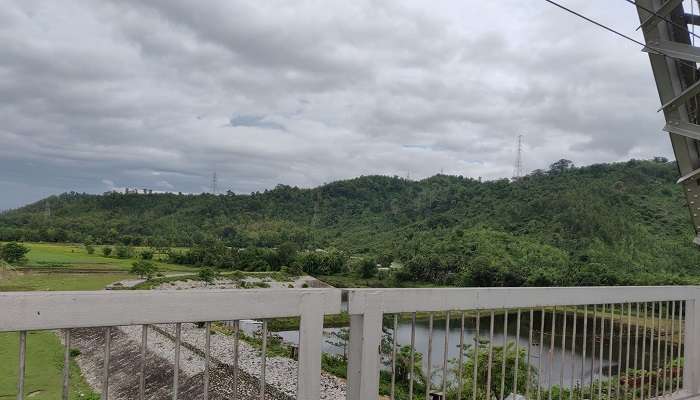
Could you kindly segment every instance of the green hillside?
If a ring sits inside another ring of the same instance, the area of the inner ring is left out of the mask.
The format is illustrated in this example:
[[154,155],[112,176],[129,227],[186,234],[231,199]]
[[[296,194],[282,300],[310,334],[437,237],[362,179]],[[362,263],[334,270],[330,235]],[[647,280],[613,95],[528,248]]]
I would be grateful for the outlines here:
[[[232,248],[276,248],[284,244],[299,249],[335,248],[351,255],[369,255],[385,262],[393,260],[406,264],[401,279],[463,285],[636,284],[694,282],[700,275],[700,251],[691,244],[693,233],[681,188],[674,183],[678,175],[675,164],[660,159],[575,167],[562,160],[546,171],[537,171],[515,182],[501,180],[484,182],[456,176],[439,175],[419,181],[383,176],[364,176],[307,190],[281,185],[272,190],[243,195],[116,194],[95,195],[66,193],[0,215],[0,240],[75,242],[124,243],[135,245],[186,246],[217,240]],[[50,204],[51,216],[45,214],[47,200]]]

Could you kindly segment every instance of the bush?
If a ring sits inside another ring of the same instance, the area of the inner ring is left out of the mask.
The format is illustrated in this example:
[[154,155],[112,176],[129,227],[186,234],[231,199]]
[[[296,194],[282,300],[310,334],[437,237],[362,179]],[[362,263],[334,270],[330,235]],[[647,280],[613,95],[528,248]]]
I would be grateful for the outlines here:
[[85,249],[87,253],[91,255],[94,254],[95,250],[94,246],[93,246],[90,244],[85,244]]
[[198,275],[199,279],[209,284],[213,283],[219,275],[219,273],[215,270],[211,268],[207,267],[202,269],[198,272]]
[[142,278],[148,279],[148,280],[152,279],[154,275],[158,272],[157,268],[153,262],[146,260],[140,260],[133,263],[131,268],[130,273],[139,275]]
[[366,279],[371,278],[376,275],[377,271],[377,266],[374,260],[367,258],[364,258],[354,261],[353,266],[353,271],[361,278]]
[[125,245],[117,245],[115,249],[115,251],[117,258],[124,259],[130,258],[132,252],[130,247]]
[[154,255],[154,252],[151,250],[147,249],[142,251],[141,251],[140,255],[141,259],[146,260],[152,260]]
[[15,242],[10,242],[3,246],[0,246],[0,258],[5,261],[9,263],[16,263],[25,260],[25,256],[30,250],[29,248],[19,243]]
[[69,351],[70,358],[71,357],[76,357],[80,355],[81,355],[81,351],[79,349],[75,348],[71,348]]
[[102,249],[102,253],[104,257],[109,257],[112,253],[113,250],[112,247],[108,246],[104,246]]

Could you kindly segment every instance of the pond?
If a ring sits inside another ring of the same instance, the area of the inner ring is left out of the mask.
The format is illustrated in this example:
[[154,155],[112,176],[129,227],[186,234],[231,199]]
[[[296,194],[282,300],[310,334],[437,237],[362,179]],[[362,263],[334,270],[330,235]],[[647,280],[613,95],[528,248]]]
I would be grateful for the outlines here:
[[[505,341],[518,343],[527,353],[528,345],[529,326],[533,326],[529,360],[530,365],[541,372],[539,376],[540,385],[547,387],[558,385],[562,382],[564,387],[571,387],[572,375],[575,366],[574,383],[587,385],[592,378],[598,378],[601,341],[600,328],[600,317],[597,321],[595,335],[593,329],[593,320],[590,311],[586,330],[586,356],[583,355],[584,317],[577,315],[574,353],[572,358],[571,346],[574,315],[568,313],[567,318],[566,351],[562,350],[563,332],[563,314],[557,314],[555,323],[554,347],[550,355],[550,347],[552,336],[552,313],[546,313],[544,324],[543,340],[544,346],[539,346],[542,320],[541,312],[535,312],[531,323],[529,312],[522,312],[521,317],[520,335],[516,337],[517,322],[515,312],[510,312],[508,320],[508,326],[504,333],[504,314],[496,315],[494,321],[493,346],[503,346]],[[614,334],[612,345],[612,362],[609,362],[610,336],[610,317],[605,318],[602,365],[603,377],[607,377],[609,368],[612,375],[627,368],[627,324],[622,324],[622,333],[618,324],[619,316],[615,317]],[[433,371],[439,371],[432,377],[436,382],[440,380],[443,363],[445,332],[446,321],[435,319],[432,336],[433,345],[431,362]],[[416,321],[415,346],[416,351],[424,354],[422,367],[426,370],[427,362],[429,323],[426,319]],[[340,340],[332,334],[339,332],[341,328],[325,328],[322,352],[338,355],[342,355],[344,350]],[[457,359],[459,354],[460,326],[461,322],[459,318],[450,320],[449,336],[448,359]],[[397,344],[402,346],[411,344],[411,321],[401,320],[398,326]],[[476,336],[476,317],[465,317],[464,345],[473,344]],[[482,340],[488,340],[490,316],[481,314],[479,335]],[[298,344],[298,331],[275,332],[287,343]],[[635,356],[635,326],[631,326],[629,367],[633,369]],[[250,333],[258,329],[260,323],[253,321],[241,322],[242,329]],[[640,328],[637,350],[638,368],[641,368],[642,346],[642,329]],[[663,365],[665,340],[661,341],[661,364],[657,361],[656,347],[653,355],[654,365]],[[644,356],[648,366],[650,341],[647,336]],[[669,354],[674,347],[669,340],[668,345]],[[595,362],[592,357],[593,346],[595,351]],[[618,365],[618,358],[621,354],[621,363]],[[390,333],[392,327],[386,326]],[[658,344],[655,339],[654,348]]]

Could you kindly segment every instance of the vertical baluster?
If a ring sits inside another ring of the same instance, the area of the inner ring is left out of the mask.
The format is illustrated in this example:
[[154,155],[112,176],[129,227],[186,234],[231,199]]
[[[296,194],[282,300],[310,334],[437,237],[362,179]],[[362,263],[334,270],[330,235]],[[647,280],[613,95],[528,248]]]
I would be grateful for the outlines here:
[[656,366],[653,368],[656,373],[655,390],[655,397],[659,398],[659,386],[660,382],[659,378],[658,373],[662,364],[661,355],[662,331],[662,321],[663,311],[662,302],[658,302],[658,322],[657,324],[658,328],[657,335],[656,358]]
[[448,362],[449,339],[450,317],[450,313],[451,312],[447,311],[446,316],[445,330],[444,345],[443,364],[442,385],[442,391],[445,396],[447,395],[447,384]]
[[490,330],[488,352],[487,375],[486,399],[491,399],[491,389],[492,367],[493,340],[494,332],[494,318],[495,318],[493,309],[490,313]]
[[[477,383],[478,375],[477,377],[478,369],[479,350],[480,344],[480,310],[477,310],[476,317],[476,322],[474,342],[473,355],[473,369],[472,400],[476,400],[478,390]],[[409,395],[409,399],[413,399]]]
[[[669,331],[666,328],[664,338],[664,358],[662,374],[663,379],[662,388],[662,396],[666,396],[667,392],[666,391],[667,376],[668,360]],[[671,311],[671,302],[667,300],[666,305],[666,315],[665,322],[668,323],[668,321],[671,317],[670,313]],[[674,324],[672,320],[671,327],[671,331]]]
[[574,306],[573,315],[572,337],[571,352],[571,376],[570,385],[571,389],[570,394],[570,400],[573,400],[575,397],[575,388],[576,364],[575,359],[577,326],[578,308],[577,306]]
[[548,375],[547,382],[549,390],[548,391],[548,400],[552,400],[552,391],[551,387],[552,387],[551,383],[554,358],[553,356],[554,352],[555,341],[556,331],[555,323],[556,319],[556,306],[552,310],[552,320],[550,334],[551,337],[550,342],[550,346],[548,354],[549,364],[548,371]]
[[425,399],[430,400],[430,392],[432,384],[432,357],[433,337],[433,333],[434,315],[431,311],[429,314],[429,320],[428,343],[427,365],[426,380],[426,386]]
[[650,332],[649,355],[649,363],[648,367],[649,371],[648,394],[648,399],[652,399],[652,384],[651,373],[653,370],[654,343],[655,327],[655,304],[653,301],[651,304],[651,317]]
[[614,304],[610,303],[610,322],[609,333],[608,359],[608,389],[607,393],[608,399],[611,399],[612,389],[612,368],[613,352],[614,330],[614,313],[615,309]]
[[519,343],[521,323],[521,310],[517,308],[516,321],[515,349],[514,372],[514,380],[512,393],[514,394],[513,398],[515,398],[518,392],[518,383],[519,361]]
[[211,322],[207,321],[204,325],[205,333],[205,367],[203,381],[203,385],[204,399],[207,400],[209,399],[210,370],[211,336]]
[[640,316],[640,303],[636,303],[636,316],[635,331],[634,354],[634,364],[633,371],[634,369],[633,384],[633,394],[632,399],[635,400],[637,392],[637,378],[636,373],[638,365],[638,353],[639,331],[639,325],[641,321]]
[[582,344],[582,360],[581,364],[582,364],[580,376],[581,376],[580,382],[581,392],[580,394],[582,398],[584,394],[585,371],[585,367],[587,344],[587,337],[588,315],[588,306],[584,305],[583,333]]
[[644,388],[646,376],[645,368],[646,352],[646,345],[647,323],[647,311],[648,305],[645,301],[643,304],[644,313],[643,314],[642,343],[641,364],[641,368],[642,378],[640,384],[640,399],[644,400],[645,391]]
[[598,374],[598,399],[602,399],[603,373],[604,352],[605,330],[605,304],[601,304],[600,321],[600,337],[599,354],[599,358],[598,367],[599,365]]
[[262,335],[261,358],[262,362],[259,386],[259,400],[265,400],[266,376],[267,349],[267,334],[268,324],[267,320],[262,320]]
[[396,350],[398,331],[398,314],[394,314],[393,332],[392,345],[392,363],[391,386],[391,390],[390,395],[391,400],[395,400],[395,392],[396,370]]
[[508,322],[508,311],[507,308],[504,312],[504,323],[503,336],[504,334],[503,342],[501,362],[502,362],[501,369],[501,376],[500,395],[499,399],[503,400],[505,396],[505,386],[506,364],[507,360],[506,355],[507,342]]
[[540,400],[541,390],[541,386],[542,374],[541,376],[542,368],[542,364],[544,344],[544,334],[545,318],[546,314],[545,313],[545,308],[542,308],[541,312],[540,331],[539,353],[538,364],[538,375],[537,396],[537,400]]
[[175,337],[175,349],[174,372],[173,383],[172,396],[173,400],[178,400],[179,390],[180,357],[181,353],[181,323],[176,323],[175,328],[176,328]]
[[145,400],[145,376],[146,372],[147,352],[147,345],[148,325],[143,324],[142,327],[142,332],[140,354],[141,361],[140,365],[139,388],[139,400]]
[[625,397],[627,397],[629,392],[629,372],[628,374],[630,363],[630,355],[631,333],[631,321],[632,307],[632,303],[628,303],[627,322],[627,336],[626,343],[625,380]]
[[620,303],[619,307],[620,313],[618,324],[618,344],[617,373],[616,398],[620,400],[621,390],[622,366],[622,359],[623,339],[623,335],[624,303]]
[[104,351],[103,372],[102,391],[102,395],[101,400],[108,400],[109,372],[110,359],[111,347],[111,327],[106,327],[104,335]]
[[533,334],[534,310],[530,309],[529,313],[528,330],[528,337],[527,360],[527,367],[525,395],[526,399],[530,399],[531,374],[531,355]]
[[681,362],[683,342],[684,337],[685,333],[685,327],[686,319],[684,315],[684,310],[686,310],[685,301],[679,301],[679,312],[678,316],[679,326],[679,343],[677,349],[677,359],[679,364],[676,369],[676,392],[680,391],[681,375],[681,371],[682,367],[680,363]]
[[62,393],[62,400],[69,400],[70,382],[70,358],[71,336],[71,329],[65,329],[64,334],[64,361],[63,370]]
[[[676,302],[675,300],[671,302],[671,330],[669,360],[669,372],[668,380],[669,386],[667,392],[670,395],[673,391],[673,353],[675,342],[675,328],[676,306]],[[666,388],[666,383],[663,387]]]
[[[567,310],[564,306],[563,315],[562,342],[561,347],[561,362],[560,371],[559,382],[560,394],[564,387],[564,367],[566,364],[566,344],[567,322]],[[560,395],[560,399],[564,399],[562,395]]]
[[594,397],[594,382],[595,370],[596,348],[597,322],[597,305],[594,304],[593,313],[593,324],[591,336],[591,356],[592,354],[590,373],[590,394],[592,400]]
[[234,342],[233,365],[233,381],[232,396],[232,400],[238,399],[239,372],[239,353],[240,331],[240,320],[235,320],[233,324],[234,332]]
[[409,384],[409,399],[413,400],[414,373],[415,359],[415,339],[416,315],[415,311],[412,315],[411,330],[410,347],[411,345],[410,354],[410,361]]
[[17,393],[17,400],[24,400],[24,392],[26,360],[26,343],[27,331],[19,331],[19,361],[18,370]]
[[457,400],[461,400],[463,383],[463,365],[464,359],[463,361],[464,355],[464,330],[465,314],[462,310],[461,315],[461,322],[460,333],[458,367],[458,381],[457,396]]

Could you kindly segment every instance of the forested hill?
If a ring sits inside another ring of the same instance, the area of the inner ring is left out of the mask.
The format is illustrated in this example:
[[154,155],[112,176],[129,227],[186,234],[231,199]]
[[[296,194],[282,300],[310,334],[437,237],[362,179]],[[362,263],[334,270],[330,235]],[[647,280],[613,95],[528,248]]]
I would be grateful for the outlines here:
[[[335,248],[354,254],[366,254],[409,263],[419,277],[438,281],[448,279],[467,264],[486,274],[498,273],[489,279],[529,279],[544,284],[567,279],[572,267],[589,279],[609,279],[615,282],[672,282],[700,274],[700,251],[691,244],[693,232],[681,188],[674,183],[679,174],[674,163],[660,159],[575,167],[563,159],[546,171],[537,171],[517,181],[502,180],[483,182],[463,177],[439,175],[419,181],[383,176],[367,176],[335,182],[309,190],[280,185],[273,190],[245,195],[117,194],[96,195],[65,193],[0,215],[0,240],[54,241],[112,243],[150,244],[185,246],[215,238],[232,247],[273,247],[292,242],[298,249]],[[51,216],[46,216],[46,202],[50,202]]]

